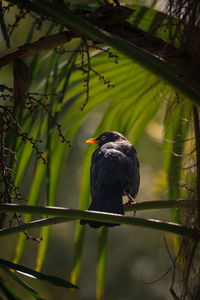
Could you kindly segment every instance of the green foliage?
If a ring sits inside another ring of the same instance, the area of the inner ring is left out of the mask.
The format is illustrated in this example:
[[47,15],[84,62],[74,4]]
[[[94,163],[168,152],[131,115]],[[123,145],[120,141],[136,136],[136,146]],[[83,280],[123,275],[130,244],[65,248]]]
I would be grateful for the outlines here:
[[39,294],[29,285],[18,277],[14,272],[10,271],[10,269],[6,268],[2,269],[5,271],[7,275],[15,281],[26,290],[27,290],[29,294],[30,294],[36,299],[44,300],[45,299],[41,298]]
[[78,288],[78,287],[62,279],[57,277],[44,274],[31,269],[21,265],[12,263],[6,260],[2,259],[0,259],[0,265],[9,269],[15,270],[22,273],[26,276],[31,276],[38,279],[43,280],[55,285],[66,288]]
[[9,38],[7,28],[5,24],[4,19],[2,8],[2,1],[0,1],[0,19],[1,29],[3,36],[8,48],[10,47]]
[[[184,101],[180,103],[175,102],[177,101],[173,101],[168,103],[166,110],[167,111],[165,119],[165,133],[163,149],[164,155],[165,169],[168,177],[169,187],[169,195],[170,199],[177,199],[181,197],[180,178],[181,180],[181,169],[183,156],[185,145],[185,141],[187,137],[189,126],[189,120],[191,119],[192,109],[192,105],[188,101]],[[174,218],[173,221],[181,221]]]
[[96,299],[101,299],[104,293],[104,286],[106,267],[107,249],[107,242],[108,228],[107,228],[104,227],[99,230],[99,251],[98,255],[97,272],[97,280],[96,295]]
[[[192,110],[190,102],[182,99],[182,94],[199,104],[199,93],[187,83],[184,76],[170,64],[159,57],[155,56],[131,43],[88,24],[80,18],[59,8],[55,3],[42,0],[33,0],[33,10],[37,10],[63,24],[58,30],[63,32],[63,25],[71,26],[85,34],[88,38],[92,38],[113,49],[103,48],[87,51],[90,44],[85,38],[79,38],[59,48],[59,52],[72,51],[63,56],[54,50],[38,54],[29,62],[30,68],[30,84],[32,91],[39,94],[40,107],[35,115],[31,116],[21,108],[17,115],[24,132],[28,132],[31,137],[42,140],[40,159],[35,162],[34,173],[29,191],[27,206],[41,206],[40,213],[43,213],[43,220],[34,223],[32,211],[24,216],[24,222],[28,223],[26,228],[21,225],[16,230],[24,231],[28,234],[31,227],[42,227],[40,234],[44,240],[39,244],[35,271],[1,259],[0,264],[7,268],[7,272],[16,282],[22,286],[36,299],[41,299],[37,292],[30,287],[15,274],[8,270],[12,269],[27,273],[56,285],[68,288],[75,287],[80,275],[86,228],[81,226],[77,221],[74,245],[74,258],[71,276],[71,283],[55,277],[45,275],[38,271],[42,268],[47,252],[50,235],[50,224],[57,223],[76,219],[82,216],[98,219],[98,214],[69,210],[68,218],[52,219],[47,217],[50,210],[45,211],[45,206],[56,206],[56,194],[63,165],[70,150],[69,140],[73,141],[93,112],[98,112],[100,116],[93,129],[94,137],[106,130],[116,130],[124,134],[136,146],[146,129],[146,127],[166,100],[167,101],[164,125],[165,136],[163,141],[164,161],[169,187],[169,198],[175,200],[182,196],[180,188],[180,181],[182,169],[182,157],[185,146],[184,141],[187,136],[190,123],[182,121],[191,119]],[[137,5],[132,5],[135,10],[128,22],[147,32],[166,41],[168,35],[162,26],[167,23],[167,15],[150,8]],[[16,174],[14,184],[19,187],[29,170],[30,165],[33,161],[33,144],[19,140],[11,140],[9,133],[6,138],[9,145],[13,145],[17,153]],[[103,296],[105,278],[108,229],[102,228],[99,233],[99,253],[97,265],[97,279],[96,294],[98,300]],[[177,224],[172,224],[128,217],[119,218],[121,223],[158,229],[181,234],[188,234],[187,228]],[[85,153],[82,166],[82,175],[79,210],[87,209],[90,200],[89,179],[89,172],[91,156],[94,149],[90,146]],[[14,263],[18,263],[22,257],[25,249],[27,235],[20,233],[16,248]],[[12,299],[18,299],[10,287],[0,278],[1,291]],[[181,93],[181,101],[177,103],[171,89],[166,82]],[[176,210],[172,208],[172,221],[180,223],[180,219]],[[33,24],[26,41],[32,43],[35,25]],[[42,79],[38,84],[38,77],[42,63],[45,70]],[[8,36],[4,22],[1,26],[5,41]],[[45,33],[49,34],[55,30],[52,22]],[[105,214],[104,219],[115,222],[114,217]],[[21,0],[8,2],[21,4]],[[46,99],[42,94],[49,95]],[[1,231],[2,235],[6,232]]]

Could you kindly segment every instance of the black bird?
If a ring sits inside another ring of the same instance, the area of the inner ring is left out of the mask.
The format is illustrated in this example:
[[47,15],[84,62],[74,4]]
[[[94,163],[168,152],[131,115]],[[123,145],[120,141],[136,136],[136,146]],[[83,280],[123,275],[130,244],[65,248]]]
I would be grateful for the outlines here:
[[[90,170],[90,190],[92,202],[88,209],[89,210],[119,214],[124,214],[123,204],[122,199],[123,195],[127,195],[131,199],[135,198],[138,192],[140,180],[139,169],[139,163],[136,151],[132,144],[120,133],[113,131],[109,131],[101,134],[99,137],[90,139],[85,142],[90,143],[94,143],[99,145],[99,148],[93,153]],[[89,224],[92,228],[97,228],[101,226],[115,226],[120,224],[105,223],[101,222],[84,220],[80,220],[81,225]]]

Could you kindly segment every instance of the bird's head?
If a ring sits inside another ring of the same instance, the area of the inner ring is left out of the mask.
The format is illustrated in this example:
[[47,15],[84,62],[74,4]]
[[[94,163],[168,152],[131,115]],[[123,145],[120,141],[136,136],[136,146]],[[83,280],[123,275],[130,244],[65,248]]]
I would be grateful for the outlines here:
[[109,142],[115,142],[121,140],[126,140],[126,138],[121,134],[115,131],[107,131],[109,132],[105,132],[100,135],[96,138],[92,138],[86,141],[86,143],[90,143],[97,144],[101,147],[103,145]]

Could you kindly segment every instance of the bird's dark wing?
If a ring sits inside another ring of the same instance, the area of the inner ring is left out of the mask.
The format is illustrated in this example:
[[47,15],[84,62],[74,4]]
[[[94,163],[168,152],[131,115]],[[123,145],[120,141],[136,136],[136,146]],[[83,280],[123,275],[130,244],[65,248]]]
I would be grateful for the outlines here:
[[[124,160],[127,158],[124,154],[114,149],[106,149],[106,151],[101,151],[103,150],[99,149],[93,154],[91,165],[90,175],[91,179],[91,186],[90,186],[92,202],[88,210],[90,210],[113,213],[118,214],[124,214],[123,206],[122,201],[123,190],[125,185],[124,180]],[[93,227],[108,226],[114,226],[118,224],[105,223],[93,221],[88,221],[89,225]]]
[[123,193],[123,189],[125,185],[124,178],[125,180],[125,166],[126,156],[121,152],[114,149],[109,149],[103,153],[99,151],[97,159],[95,155],[92,161],[91,168],[91,194],[93,205],[95,206],[96,210],[105,211],[116,213],[123,213],[123,209],[122,209],[121,205],[118,205],[117,200],[115,202],[113,197],[118,195],[121,197],[118,197],[120,200]]
[[136,198],[139,189],[140,179],[139,166],[139,162],[137,156],[137,154],[133,146],[131,144],[131,147],[129,147],[129,151],[127,151],[127,155],[130,159],[130,161],[127,160],[126,171],[126,175],[128,183],[128,185],[126,188],[126,192],[127,192],[132,196],[130,197]]
[[137,153],[135,149],[131,143],[127,140],[125,141],[121,141],[117,143],[110,143],[106,146],[109,147],[113,147],[111,148],[119,151],[117,153],[121,152],[121,158],[119,155],[119,159],[121,163],[121,172],[123,175],[124,180],[123,181],[124,185],[123,186],[123,191],[124,191],[129,194],[132,198],[136,198],[139,189],[140,179],[139,166],[139,162],[137,157]]

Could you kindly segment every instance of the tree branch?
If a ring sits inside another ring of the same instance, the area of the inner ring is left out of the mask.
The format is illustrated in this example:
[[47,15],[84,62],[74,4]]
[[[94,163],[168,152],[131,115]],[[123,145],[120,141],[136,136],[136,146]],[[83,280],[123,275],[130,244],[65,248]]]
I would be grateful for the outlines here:
[[[21,212],[31,214],[38,214],[52,215],[66,218],[66,221],[79,219],[94,220],[104,222],[123,224],[141,227],[163,231],[177,234],[182,235],[186,235],[192,238],[200,238],[200,232],[196,229],[192,228],[188,228],[179,224],[173,223],[169,223],[158,220],[145,219],[114,214],[100,212],[88,211],[83,211],[75,209],[64,208],[60,207],[52,207],[32,206],[12,204],[0,204],[0,211],[13,212]],[[42,220],[37,222],[39,228],[41,224],[47,226],[49,221],[48,220],[44,221]],[[65,222],[64,218],[59,220],[55,220],[56,223]],[[0,234],[5,235],[6,229],[1,229]],[[8,228],[9,235],[13,231]],[[24,231],[24,227],[19,230],[20,231]],[[50,218],[50,222],[52,225],[52,218]],[[36,227],[35,223],[33,226]],[[39,222],[44,222],[43,224]],[[31,228],[31,224],[29,228]]]
[[27,223],[25,223],[18,225],[6,228],[0,229],[0,236],[3,236],[12,234],[25,231],[35,229],[33,228],[38,228],[46,226],[58,224],[74,220],[72,218],[60,217],[51,217],[49,218],[41,219],[32,221]]
[[64,32],[60,32],[42,38],[32,43],[23,45],[16,51],[0,58],[0,68],[12,62],[17,58],[23,58],[36,55],[36,54],[53,49],[67,42],[70,42],[71,40],[74,36],[71,32],[67,31],[62,31]]
[[132,204],[124,205],[124,210],[127,211],[137,211],[144,210],[161,209],[186,207],[191,205],[191,200],[183,199],[178,199],[176,200],[161,200],[149,201],[145,201],[137,203],[136,202]]

